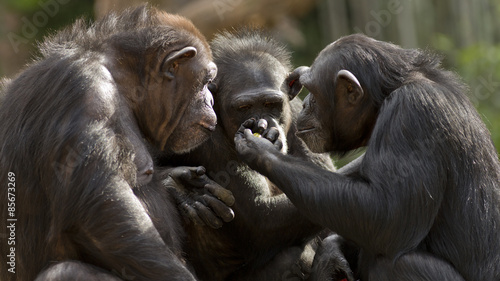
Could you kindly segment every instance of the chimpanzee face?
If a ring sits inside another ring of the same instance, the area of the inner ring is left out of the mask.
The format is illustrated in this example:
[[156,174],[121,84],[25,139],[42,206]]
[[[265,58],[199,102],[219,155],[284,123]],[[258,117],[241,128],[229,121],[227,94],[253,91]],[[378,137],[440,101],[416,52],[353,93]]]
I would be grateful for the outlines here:
[[376,117],[376,112],[370,102],[370,97],[366,94],[356,76],[348,70],[350,66],[340,60],[335,44],[332,44],[321,52],[311,67],[300,67],[290,74],[287,80],[289,84],[289,94],[292,96],[296,95],[302,86],[309,90],[309,94],[304,101],[303,108],[297,120],[297,136],[303,139],[310,149],[315,153],[330,152],[342,153],[366,145]]
[[208,89],[208,84],[216,77],[217,71],[217,67],[206,54],[201,54],[194,57],[182,67],[182,65],[176,66],[179,68],[177,77],[175,77],[176,81],[178,94],[190,96],[187,106],[180,116],[175,118],[180,118],[179,122],[166,142],[166,147],[175,153],[185,153],[196,147],[206,140],[215,129],[217,119],[213,107],[213,98],[211,93]]
[[330,151],[330,146],[333,142],[332,125],[331,118],[334,113],[335,105],[331,102],[334,100],[327,95],[328,91],[332,88],[326,86],[324,81],[329,81],[323,79],[323,65],[319,64],[314,64],[310,67],[301,67],[292,72],[287,80],[290,80],[290,77],[295,77],[288,86],[295,90],[295,95],[299,92],[303,85],[309,92],[303,102],[303,109],[299,115],[297,122],[297,136],[303,139],[304,141],[313,152],[320,153]]
[[[130,54],[124,55],[120,52],[110,52],[112,57],[108,66],[113,72],[114,79],[120,87],[119,91],[126,97],[141,130],[146,138],[159,150],[166,150],[176,153],[186,152],[196,147],[208,138],[210,133],[214,130],[217,120],[213,107],[213,98],[206,85],[216,77],[217,67],[213,62],[209,47],[194,37],[190,42],[186,42],[166,48],[160,47],[147,49],[144,60],[138,61],[133,48],[127,45],[131,42],[118,40],[113,44],[117,50],[126,49],[132,49]],[[165,27],[165,33],[169,33],[169,28]]]

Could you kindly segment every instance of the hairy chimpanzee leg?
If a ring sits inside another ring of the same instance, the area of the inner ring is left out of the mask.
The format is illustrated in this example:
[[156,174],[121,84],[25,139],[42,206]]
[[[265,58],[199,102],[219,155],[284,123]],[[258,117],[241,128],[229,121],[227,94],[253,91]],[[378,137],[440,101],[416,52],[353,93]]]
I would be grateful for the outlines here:
[[[0,105],[0,181],[10,186],[0,189],[0,198],[5,202],[16,203],[0,211],[2,218],[15,218],[15,262],[11,267],[7,255],[1,254],[0,274],[4,280],[34,280],[43,269],[49,268],[40,278],[54,274],[80,276],[92,271],[90,267],[67,261],[72,260],[99,267],[120,276],[141,280],[195,280],[194,276],[185,266],[179,253],[183,230],[173,200],[165,193],[164,178],[155,179],[156,165],[153,160],[159,152],[169,154],[182,153],[193,149],[207,139],[216,126],[216,116],[212,106],[212,96],[206,87],[217,73],[208,43],[189,20],[144,6],[110,15],[92,25],[82,20],[48,38],[41,45],[41,56],[1,90],[4,95]],[[0,253],[8,253],[14,246],[0,242]],[[6,230],[4,219],[0,226]]]
[[442,69],[437,58],[417,50],[406,50],[392,44],[374,40],[362,35],[352,35],[340,39],[325,48],[310,67],[300,67],[289,76],[290,96],[303,86],[311,90],[298,121],[298,134],[313,151],[341,153],[363,146],[368,146],[364,157],[344,174],[327,171],[278,151],[272,142],[252,135],[253,124],[245,122],[236,135],[235,144],[240,158],[275,183],[307,218],[332,230],[360,248],[360,258],[357,265],[357,274],[364,280],[500,280],[500,204],[500,162],[487,128],[465,94],[466,88],[454,74]]

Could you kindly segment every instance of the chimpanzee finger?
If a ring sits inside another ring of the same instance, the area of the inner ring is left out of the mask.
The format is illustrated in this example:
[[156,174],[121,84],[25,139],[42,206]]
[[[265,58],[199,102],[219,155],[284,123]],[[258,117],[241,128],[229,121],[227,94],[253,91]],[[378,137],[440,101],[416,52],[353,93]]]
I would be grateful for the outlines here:
[[173,178],[176,179],[188,180],[190,179],[199,172],[200,172],[200,168],[204,168],[200,166],[201,167],[192,167],[180,166],[182,167],[177,167],[170,169],[168,175]]
[[246,146],[245,142],[246,142],[245,138],[244,133],[243,131],[238,131],[235,135],[234,140],[236,151],[239,153],[244,153]]
[[179,206],[179,207],[182,213],[184,213],[184,216],[188,217],[191,221],[197,225],[204,226],[205,224],[202,219],[198,216],[197,212],[193,207],[186,203],[184,203]]
[[181,180],[185,180],[188,181],[201,176],[205,174],[206,170],[203,166],[200,166],[196,167],[186,167],[186,169],[181,173],[179,177]]
[[259,119],[257,124],[257,128],[254,128],[253,132],[256,133],[260,134],[262,135],[267,128],[268,127],[268,123],[267,120],[263,119]]
[[256,121],[256,119],[255,118],[251,118],[249,119],[248,119],[241,124],[238,130],[235,135],[235,136],[234,140],[236,144],[244,138],[245,130],[250,130],[253,128]]
[[206,171],[205,167],[201,166],[200,166],[196,168],[196,176],[201,176],[205,174],[206,172]]
[[234,142],[237,146],[239,142],[243,139],[244,139],[243,132],[238,131],[235,135],[234,140]]
[[282,141],[278,139],[278,140],[275,141],[274,144],[273,144],[276,149],[280,151],[283,147],[283,143]]
[[245,121],[241,124],[239,130],[238,128],[238,132],[242,132],[246,129],[251,129],[253,128],[256,121],[256,119],[255,118],[251,118]]
[[195,202],[194,205],[195,208],[202,221],[207,225],[215,229],[222,227],[223,223],[217,216],[215,216],[211,210],[200,202]]
[[241,131],[238,131],[234,138],[235,146],[239,158],[244,159],[244,161],[248,161],[248,159],[253,158],[253,156],[255,152],[255,145],[254,143],[256,139],[261,139],[254,136],[253,137],[252,131],[249,129],[245,129]]
[[217,184],[206,184],[205,187],[207,190],[217,198],[223,202],[228,206],[230,206],[234,205],[235,201],[235,199],[231,191],[227,189],[226,189],[221,186]]
[[275,127],[271,127],[268,131],[263,134],[263,137],[267,139],[273,143],[277,140],[280,134],[279,130]]
[[197,167],[180,167],[174,168],[170,174],[169,174],[174,180],[179,181],[185,186],[189,188],[203,188],[205,184],[209,183],[210,181],[206,174],[206,170],[202,165]]
[[216,215],[220,217],[224,222],[228,222],[234,219],[234,214],[233,210],[225,205],[224,203],[217,199],[206,194],[202,196],[208,206],[214,211]]

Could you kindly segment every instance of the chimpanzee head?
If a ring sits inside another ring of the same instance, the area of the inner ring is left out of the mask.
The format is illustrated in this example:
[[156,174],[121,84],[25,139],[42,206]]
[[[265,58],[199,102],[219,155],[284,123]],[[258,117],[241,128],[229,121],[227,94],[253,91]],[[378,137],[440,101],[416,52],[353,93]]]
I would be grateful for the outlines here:
[[291,123],[291,111],[288,96],[280,88],[290,69],[290,54],[282,45],[258,31],[254,30],[243,29],[235,33],[225,32],[217,35],[211,44],[214,55],[214,60],[218,67],[219,71],[218,75],[210,87],[214,94],[215,102],[215,109],[221,124],[229,140],[233,141],[234,136],[241,124],[248,119],[253,118],[258,119],[265,119],[268,123],[268,127],[276,127],[286,133],[281,135],[283,143],[286,143],[285,137]]
[[322,50],[311,67],[299,67],[288,76],[286,83],[289,95],[296,96],[303,86],[311,93],[304,99],[303,109],[297,121],[298,130],[297,135],[303,139],[313,152],[336,152],[341,154],[353,149],[366,145],[371,135],[380,109],[384,101],[389,94],[400,86],[410,68],[410,64],[416,58],[414,50],[405,50],[392,44],[374,40],[363,35],[356,34],[339,39]]
[[206,140],[216,124],[216,116],[213,110],[213,98],[206,85],[216,77],[217,67],[213,62],[209,46],[205,39],[188,19],[145,7],[134,11],[137,20],[128,22],[117,20],[116,22],[131,25],[118,30],[125,30],[108,37],[102,44],[107,51],[106,65],[120,93],[125,99],[127,107],[131,108],[145,137],[160,150],[167,150],[177,153],[187,152]]

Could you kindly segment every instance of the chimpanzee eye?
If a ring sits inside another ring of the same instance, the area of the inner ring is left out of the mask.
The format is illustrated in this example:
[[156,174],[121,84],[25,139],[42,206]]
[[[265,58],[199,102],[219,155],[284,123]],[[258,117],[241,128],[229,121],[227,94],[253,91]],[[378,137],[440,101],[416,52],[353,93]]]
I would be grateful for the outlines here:
[[253,106],[249,105],[242,105],[237,108],[240,110],[248,110]]
[[279,106],[279,103],[277,102],[265,102],[264,105],[266,108],[275,108]]

